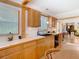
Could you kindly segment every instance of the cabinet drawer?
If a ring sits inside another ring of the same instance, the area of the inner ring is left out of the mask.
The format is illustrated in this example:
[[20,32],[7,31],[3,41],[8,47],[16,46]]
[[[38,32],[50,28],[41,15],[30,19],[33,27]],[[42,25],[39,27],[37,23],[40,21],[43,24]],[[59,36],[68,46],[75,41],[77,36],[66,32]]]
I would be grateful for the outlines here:
[[6,50],[1,50],[0,53],[0,58],[6,55]]
[[22,45],[19,45],[11,47],[7,49],[6,48],[6,53],[7,55],[10,54],[14,53],[18,51],[21,51],[22,49]]
[[23,46],[25,48],[29,47],[34,46],[36,45],[36,41],[31,41],[33,42],[24,43]]

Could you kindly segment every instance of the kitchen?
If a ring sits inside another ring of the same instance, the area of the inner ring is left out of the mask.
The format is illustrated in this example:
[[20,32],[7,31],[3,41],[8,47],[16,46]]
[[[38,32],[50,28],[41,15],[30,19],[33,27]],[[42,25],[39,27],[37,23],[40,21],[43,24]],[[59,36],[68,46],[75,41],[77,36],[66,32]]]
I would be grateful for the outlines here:
[[[46,8],[44,4],[43,4],[42,7],[44,7],[44,10],[42,10],[43,8],[41,9],[37,7],[39,6],[40,8],[41,6],[38,2],[39,2],[39,0],[35,1],[29,0],[15,0],[17,1],[9,0],[1,0],[0,3],[0,59],[41,59],[46,57],[45,54],[47,51],[51,51],[50,49],[52,49],[52,51],[57,50],[61,50],[63,49],[62,46],[63,48],[63,43],[71,44],[73,45],[74,43],[75,42],[71,43],[70,42],[70,41],[67,41],[67,38],[70,40],[70,35],[69,38],[68,37],[68,34],[66,30],[66,25],[74,25],[74,29],[76,30],[75,36],[78,40],[78,20],[79,16],[77,16],[78,14],[78,10],[69,12],[67,14],[67,12],[62,14],[62,11],[60,15],[59,13],[59,11],[57,15],[53,12],[52,14],[51,10],[53,9],[51,6],[51,9],[47,7]],[[50,6],[52,5],[49,5],[45,3],[46,5]],[[52,10],[56,12],[58,10]],[[43,1],[43,3],[46,2],[44,1]],[[49,56],[51,54],[50,52]],[[55,7],[54,5],[53,7]],[[61,53],[60,55],[62,55]],[[63,2],[64,4],[64,1]],[[35,4],[37,5],[34,5]]]

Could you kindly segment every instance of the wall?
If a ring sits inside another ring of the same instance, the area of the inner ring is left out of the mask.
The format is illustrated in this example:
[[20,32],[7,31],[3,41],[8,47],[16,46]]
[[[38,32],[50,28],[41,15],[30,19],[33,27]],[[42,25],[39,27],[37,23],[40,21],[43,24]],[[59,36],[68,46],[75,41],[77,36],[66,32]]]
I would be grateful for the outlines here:
[[37,36],[37,32],[39,28],[40,27],[27,27],[26,31],[26,35],[32,37],[33,37]]

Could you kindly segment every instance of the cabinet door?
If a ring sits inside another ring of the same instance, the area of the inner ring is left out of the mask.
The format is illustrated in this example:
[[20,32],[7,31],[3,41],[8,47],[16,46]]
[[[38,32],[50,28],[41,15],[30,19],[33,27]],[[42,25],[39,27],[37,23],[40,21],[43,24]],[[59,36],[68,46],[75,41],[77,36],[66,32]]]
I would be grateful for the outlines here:
[[37,42],[36,53],[37,51],[36,56],[37,54],[37,59],[40,59],[43,55],[44,57],[45,49],[45,42],[44,44],[45,40],[44,42],[45,39],[39,39]]
[[53,48],[54,48],[54,36],[52,35],[48,36],[46,36],[45,45],[45,51],[50,49]]
[[1,57],[3,58],[0,58],[1,59],[6,59],[6,57]]
[[28,26],[31,27],[33,26],[33,10],[32,9],[28,9]]
[[6,50],[4,49],[5,50],[0,50],[0,58],[6,56]]
[[14,53],[12,53],[3,57],[0,58],[1,59],[23,59],[23,55],[22,55],[21,51],[17,52],[14,51]]
[[13,51],[16,52],[11,54],[7,56],[6,55],[6,59],[23,59],[22,54],[21,52],[17,52]]
[[39,12],[32,9],[29,9],[28,12],[28,26],[31,27],[39,27],[40,25],[40,13]]
[[62,45],[61,42],[62,44],[63,35],[64,34],[60,33],[58,38],[59,42],[59,49]]
[[54,17],[52,17],[52,27],[56,27],[57,21],[58,20]]
[[24,43],[23,47],[24,45],[23,54],[24,58],[22,59],[36,59],[36,52],[35,54],[36,50],[36,41],[30,41],[32,42]]
[[48,36],[46,36],[45,45],[45,51],[49,50],[50,48],[50,37]]
[[54,35],[51,35],[50,38],[50,48],[54,48]]
[[33,14],[34,20],[33,24],[34,26],[35,27],[39,27],[40,25],[40,13],[36,11],[35,10]]
[[36,49],[35,51],[36,47],[35,46],[31,46],[31,47],[26,48],[23,50],[24,58],[25,59],[36,59],[36,53],[35,55]]

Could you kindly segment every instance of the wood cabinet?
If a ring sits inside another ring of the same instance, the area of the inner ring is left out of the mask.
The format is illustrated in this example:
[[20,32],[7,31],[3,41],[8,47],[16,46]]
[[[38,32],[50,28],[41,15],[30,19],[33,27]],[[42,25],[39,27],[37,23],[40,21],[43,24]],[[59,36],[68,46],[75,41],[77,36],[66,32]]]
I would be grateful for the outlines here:
[[32,41],[23,43],[13,46],[8,47],[1,50],[0,51],[0,59],[39,59],[44,56],[45,51],[51,48],[53,43],[54,42],[50,42],[54,39],[53,38],[51,39],[49,38],[53,36],[47,36],[46,38],[42,38]]
[[35,51],[35,47],[33,46],[34,47],[30,47],[23,50],[24,58],[22,59],[36,59]]
[[7,56],[6,55],[6,59],[22,59],[23,57],[22,58],[22,53],[20,51],[18,52],[13,51],[15,52],[11,54]]
[[63,38],[63,34],[61,32],[59,35],[59,48],[63,47],[62,46],[62,43],[61,45]]
[[32,9],[28,9],[28,26],[31,27],[39,27],[40,25],[40,13],[39,12]]
[[49,27],[56,27],[57,22],[57,18],[53,17],[49,17]]
[[6,57],[1,57],[0,59],[6,59]]
[[54,48],[54,36],[52,35],[48,36],[46,36],[45,45],[45,51],[50,49],[53,48]]
[[57,18],[53,17],[52,18],[52,27],[56,27],[57,22]]
[[22,4],[26,4],[32,1],[33,0],[23,0]]
[[22,54],[21,49],[22,51],[22,45],[20,43],[19,45],[15,45],[15,46],[8,47],[2,50],[0,50],[0,59],[22,59]]
[[0,58],[6,56],[6,50],[0,50]]
[[36,50],[37,52],[36,51],[37,59],[40,59],[43,55],[44,57],[45,49],[45,39],[40,39],[42,40],[37,40]]
[[36,46],[37,54],[38,58],[36,59],[39,59],[43,57],[45,52],[50,49],[53,48],[54,48],[54,36],[52,35],[48,36],[47,36],[43,39],[37,41],[37,48]]
[[27,43],[29,44],[25,43],[24,45],[23,54],[24,58],[22,59],[36,59],[36,41],[32,41],[32,42]]

